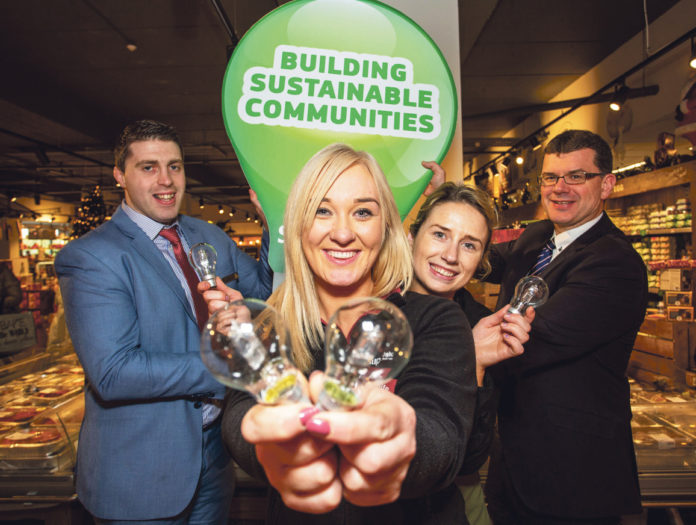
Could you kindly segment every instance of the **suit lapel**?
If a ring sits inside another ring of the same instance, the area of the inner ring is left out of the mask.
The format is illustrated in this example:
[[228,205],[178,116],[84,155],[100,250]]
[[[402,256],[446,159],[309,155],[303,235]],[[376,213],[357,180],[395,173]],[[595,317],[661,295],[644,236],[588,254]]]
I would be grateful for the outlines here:
[[[520,271],[520,276],[527,275],[535,265],[542,249],[546,242],[550,239],[553,232],[553,227],[550,221],[541,221],[528,227],[529,231],[525,232],[527,235],[521,251],[517,267]],[[547,267],[542,274],[549,270]]]
[[176,277],[169,264],[152,240],[150,240],[140,228],[119,208],[113,216],[111,220],[123,233],[123,234],[131,239],[131,245],[147,264],[152,267],[154,275],[153,278],[160,278],[176,296],[183,305],[191,318],[195,323],[196,320],[188,300],[179,280]]
[[591,228],[574,241],[564,250],[554,258],[551,262],[540,275],[542,277],[546,274],[550,273],[567,259],[574,257],[579,252],[610,231],[613,225],[605,212],[601,219]]

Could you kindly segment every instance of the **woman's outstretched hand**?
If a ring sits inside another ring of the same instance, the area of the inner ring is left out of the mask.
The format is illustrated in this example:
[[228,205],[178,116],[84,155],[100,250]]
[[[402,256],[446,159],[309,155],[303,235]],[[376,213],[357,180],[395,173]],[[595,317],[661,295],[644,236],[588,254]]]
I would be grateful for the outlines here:
[[[371,385],[366,388],[364,403],[361,407],[350,411],[319,412],[304,424],[310,432],[322,434],[323,439],[338,446],[339,477],[343,488],[343,496],[352,503],[359,506],[372,506],[390,503],[398,499],[403,481],[416,451],[416,412],[405,400],[376,385]],[[323,385],[324,374],[316,371],[310,378],[310,388],[312,399],[316,399]]]
[[317,411],[313,407],[306,404],[291,404],[272,406],[257,404],[248,411],[242,422],[242,435],[248,442],[254,444],[257,457],[264,469],[269,482],[280,494],[286,506],[299,511],[316,514],[328,512],[338,506],[342,498],[342,486],[338,474],[338,456],[334,444],[323,439],[323,436],[308,432],[303,423]]
[[532,307],[528,307],[524,315],[508,313],[509,304],[496,312],[480,320],[473,328],[473,332],[476,354],[477,376],[479,386],[481,386],[485,369],[506,359],[520,355],[525,351],[523,346],[528,340],[532,322],[536,314]]

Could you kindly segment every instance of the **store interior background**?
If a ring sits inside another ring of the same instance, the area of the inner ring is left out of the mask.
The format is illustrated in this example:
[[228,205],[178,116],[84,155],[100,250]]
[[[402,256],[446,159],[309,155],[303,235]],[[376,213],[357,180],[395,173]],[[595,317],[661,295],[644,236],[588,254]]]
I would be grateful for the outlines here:
[[[223,126],[220,105],[220,88],[229,52],[252,24],[284,1],[258,0],[52,1],[27,0],[0,4],[3,77],[0,98],[0,210],[15,216],[28,208],[45,219],[66,223],[75,215],[74,207],[99,183],[109,214],[123,196],[112,178],[112,144],[125,123],[140,118],[155,118],[172,124],[179,130],[186,149],[189,200],[185,212],[219,222],[239,236],[259,233],[247,194],[248,186]],[[689,0],[629,0],[562,2],[552,9],[542,0],[497,0],[420,2],[416,0],[392,0],[387,2],[413,18],[435,39],[448,61],[460,93],[459,124],[451,149],[444,162],[451,180],[468,178],[491,159],[559,115],[563,110],[540,112],[525,107],[585,97],[694,27],[696,4]],[[691,50],[689,40],[625,81],[629,88],[658,85],[657,95],[629,100],[633,125],[621,135],[616,166],[626,166],[654,153],[658,134],[675,130],[674,111],[691,70],[686,66]],[[584,106],[548,129],[552,135],[564,128],[591,128],[609,139],[607,131],[608,106],[604,103]],[[535,174],[529,166],[513,185],[519,186]],[[687,140],[677,136],[678,152],[689,155]],[[516,190],[505,186],[495,192]]]
[[[220,91],[226,64],[236,42],[262,16],[286,2],[281,0],[27,0],[0,3],[0,65],[4,74],[0,87],[0,262],[9,264],[21,279],[37,321],[37,347],[47,346],[51,322],[60,306],[51,302],[57,290],[50,263],[57,252],[73,236],[79,216],[99,214],[109,217],[123,196],[112,177],[114,139],[126,123],[142,118],[158,119],[176,126],[184,144],[188,187],[183,212],[218,224],[249,253],[256,256],[261,230],[248,196],[248,185],[223,126]],[[654,159],[660,134],[676,132],[675,112],[685,86],[696,74],[687,64],[694,50],[691,37],[624,79],[628,89],[658,91],[651,95],[629,99],[620,114],[610,111],[608,103],[617,79],[684,35],[696,35],[696,0],[596,0],[549,2],[545,0],[387,0],[422,26],[440,47],[451,68],[460,98],[458,122],[453,144],[443,162],[449,180],[473,182],[486,187],[507,208],[508,228],[535,217],[513,213],[538,200],[536,181],[542,155],[532,141],[576,127],[597,132],[615,147],[615,169]],[[674,152],[685,165],[695,158],[691,143],[681,135],[674,135]],[[574,105],[561,102],[586,98],[606,86],[602,102],[582,105],[560,118]],[[696,170],[692,161],[687,194],[696,196]],[[524,157],[523,165],[504,167],[502,162],[509,155]],[[0,357],[0,370],[10,362],[10,357]],[[0,522],[4,494],[0,478]],[[696,487],[696,467],[688,478]]]

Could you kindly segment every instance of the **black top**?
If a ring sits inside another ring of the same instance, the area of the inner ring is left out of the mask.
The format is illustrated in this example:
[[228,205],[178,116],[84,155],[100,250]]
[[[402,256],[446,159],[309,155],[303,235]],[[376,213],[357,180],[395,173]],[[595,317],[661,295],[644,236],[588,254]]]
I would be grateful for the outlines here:
[[[269,500],[267,523],[274,524],[408,524],[435,524],[464,523],[464,502],[454,482],[461,468],[471,430],[476,397],[475,380],[475,354],[471,329],[461,310],[452,301],[408,291],[404,297],[393,293],[388,299],[399,306],[409,321],[414,337],[414,345],[410,361],[397,379],[395,393],[407,401],[415,410],[417,418],[416,429],[417,450],[402,486],[401,499],[391,504],[373,507],[358,507],[344,500],[335,511],[320,515],[300,513],[285,507],[278,493],[272,489]],[[232,390],[227,397],[222,423],[223,438],[234,459],[248,474],[265,480],[263,469],[257,460],[253,447],[243,440],[240,430],[241,420],[254,401],[247,393]],[[312,349],[316,362],[322,361],[323,349]]]
[[[460,472],[461,475],[473,474],[478,471],[488,458],[490,448],[495,432],[495,424],[498,398],[490,374],[486,373],[484,377],[483,385],[477,388],[476,405],[472,433],[467,446],[465,459]],[[463,288],[457,291],[453,299],[463,309],[471,327],[475,326],[482,318],[492,314],[491,310],[476,301],[468,290]]]

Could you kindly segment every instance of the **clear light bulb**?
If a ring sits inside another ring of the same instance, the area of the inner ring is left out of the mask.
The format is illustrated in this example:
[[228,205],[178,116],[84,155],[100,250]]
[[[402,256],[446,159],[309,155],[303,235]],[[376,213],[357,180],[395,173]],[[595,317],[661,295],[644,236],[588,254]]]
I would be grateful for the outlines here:
[[304,400],[300,380],[301,373],[291,361],[289,335],[282,320],[275,309],[263,301],[252,299],[244,299],[229,303],[210,317],[202,333],[201,340],[201,354],[203,362],[217,380],[228,387],[249,392],[260,402],[266,404],[275,404]]
[[[326,410],[348,410],[362,403],[364,386],[370,383],[382,384],[398,375],[408,362],[413,344],[413,338],[409,323],[399,308],[390,302],[376,298],[361,298],[350,301],[338,309],[330,319],[326,331],[326,376],[324,385],[317,402],[318,408]],[[344,336],[343,330],[348,330],[348,338]]]
[[200,281],[206,281],[210,284],[212,289],[216,287],[216,270],[217,254],[215,248],[211,245],[207,243],[197,243],[190,249],[189,256],[190,261],[198,276]]
[[515,288],[515,292],[508,312],[522,314],[526,311],[527,307],[531,306],[535,308],[545,303],[549,295],[548,287],[544,280],[540,277],[536,276],[526,276],[519,280]]

